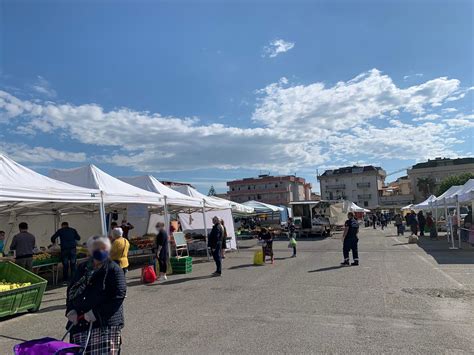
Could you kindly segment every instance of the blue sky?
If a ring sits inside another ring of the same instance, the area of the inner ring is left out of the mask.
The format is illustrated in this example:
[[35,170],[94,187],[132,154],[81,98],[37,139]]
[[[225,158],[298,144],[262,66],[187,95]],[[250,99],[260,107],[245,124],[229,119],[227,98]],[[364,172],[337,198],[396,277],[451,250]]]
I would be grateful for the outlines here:
[[315,170],[358,163],[377,164],[391,172],[435,156],[473,156],[473,3],[469,1],[248,1],[230,2],[208,1],[123,1],[118,4],[107,1],[6,1],[1,2],[0,93],[0,150],[22,163],[46,174],[50,168],[79,166],[91,162],[115,176],[151,173],[160,178],[191,182],[204,192],[213,184],[223,192],[226,180],[269,172],[277,174],[297,173],[315,184]]

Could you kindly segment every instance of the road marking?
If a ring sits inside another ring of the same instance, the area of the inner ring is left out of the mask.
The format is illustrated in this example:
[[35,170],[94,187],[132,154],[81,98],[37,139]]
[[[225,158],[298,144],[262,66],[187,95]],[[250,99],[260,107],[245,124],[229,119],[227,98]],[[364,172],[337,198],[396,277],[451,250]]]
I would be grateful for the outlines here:
[[[421,260],[432,267],[433,269],[438,271],[448,279],[454,283],[458,285],[458,287],[463,288],[465,288],[465,285],[461,283],[454,278],[450,275],[438,267],[434,266],[429,260],[420,254],[418,253],[413,249],[408,246],[411,244],[405,244],[404,242],[403,246],[408,249],[414,254]],[[398,237],[394,238],[400,243],[402,243],[402,241],[398,239]]]

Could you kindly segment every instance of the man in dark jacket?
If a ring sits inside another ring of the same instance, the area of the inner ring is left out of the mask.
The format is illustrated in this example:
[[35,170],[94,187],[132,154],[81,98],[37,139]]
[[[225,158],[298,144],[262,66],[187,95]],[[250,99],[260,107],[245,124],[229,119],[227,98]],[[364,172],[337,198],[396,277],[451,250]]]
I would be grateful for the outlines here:
[[424,237],[424,231],[426,223],[426,220],[424,215],[422,211],[419,211],[418,214],[418,221],[419,227],[420,237]]
[[32,267],[33,257],[34,252],[36,248],[36,241],[35,236],[28,232],[28,224],[25,222],[21,222],[19,226],[20,233],[14,236],[12,242],[10,246],[10,250],[15,251],[15,263],[24,268],[31,271]]
[[358,250],[358,237],[359,225],[352,212],[348,212],[348,219],[345,223],[345,227],[343,235],[343,251],[344,261],[340,264],[343,266],[350,266],[349,257],[349,253],[352,249],[353,261],[351,265],[355,266],[359,265]]
[[77,256],[76,247],[77,243],[80,239],[80,236],[74,228],[69,227],[68,222],[63,222],[60,229],[51,237],[51,242],[55,243],[58,238],[60,239],[61,253],[61,257],[63,268],[63,282],[67,283],[69,279],[69,269],[73,277],[76,270],[76,264]]
[[216,272],[213,273],[214,276],[221,276],[222,272],[222,266],[221,251],[222,247],[223,233],[222,226],[218,217],[213,217],[213,227],[208,237],[208,245],[211,249],[214,260],[216,264]]

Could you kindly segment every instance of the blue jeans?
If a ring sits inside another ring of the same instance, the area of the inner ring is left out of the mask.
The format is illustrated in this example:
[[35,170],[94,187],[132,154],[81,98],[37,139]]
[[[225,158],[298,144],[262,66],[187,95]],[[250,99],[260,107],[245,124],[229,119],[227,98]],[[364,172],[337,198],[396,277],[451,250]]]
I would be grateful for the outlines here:
[[71,273],[71,277],[73,277],[76,270],[76,262],[77,260],[76,249],[67,249],[65,250],[61,250],[61,257],[63,268],[63,281],[66,281],[65,282],[69,280],[69,269]]
[[220,274],[222,271],[222,258],[221,260],[222,254],[221,256],[222,243],[218,242],[216,248],[212,250],[212,252],[213,258],[216,264],[216,272]]

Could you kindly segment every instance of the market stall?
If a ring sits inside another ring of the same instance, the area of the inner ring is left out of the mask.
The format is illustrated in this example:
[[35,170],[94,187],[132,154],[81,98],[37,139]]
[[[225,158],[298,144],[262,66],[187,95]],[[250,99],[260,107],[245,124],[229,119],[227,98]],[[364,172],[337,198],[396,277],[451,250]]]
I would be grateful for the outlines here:
[[[8,250],[12,237],[18,232],[17,227],[20,222],[25,222],[29,224],[29,229],[36,237],[36,244],[41,247],[33,258],[33,270],[37,272],[47,271],[51,272],[53,280],[56,280],[58,260],[57,255],[49,251],[47,247],[50,243],[50,237],[59,226],[59,221],[62,215],[83,215],[89,213],[100,213],[102,203],[99,190],[79,187],[49,178],[33,171],[15,162],[4,155],[0,155],[0,228],[6,232],[5,250]],[[96,228],[100,229],[100,223],[97,223]]]
[[189,213],[179,213],[178,215],[183,231],[193,232],[196,237],[201,232],[203,236],[202,247],[207,250],[207,235],[209,230],[212,226],[212,218],[216,216],[224,221],[226,227],[228,238],[227,247],[231,249],[236,249],[237,246],[234,223],[232,213],[232,204],[230,201],[202,194],[190,186],[184,185],[180,186],[173,186],[174,190],[191,197],[201,200],[203,203],[202,211]]

